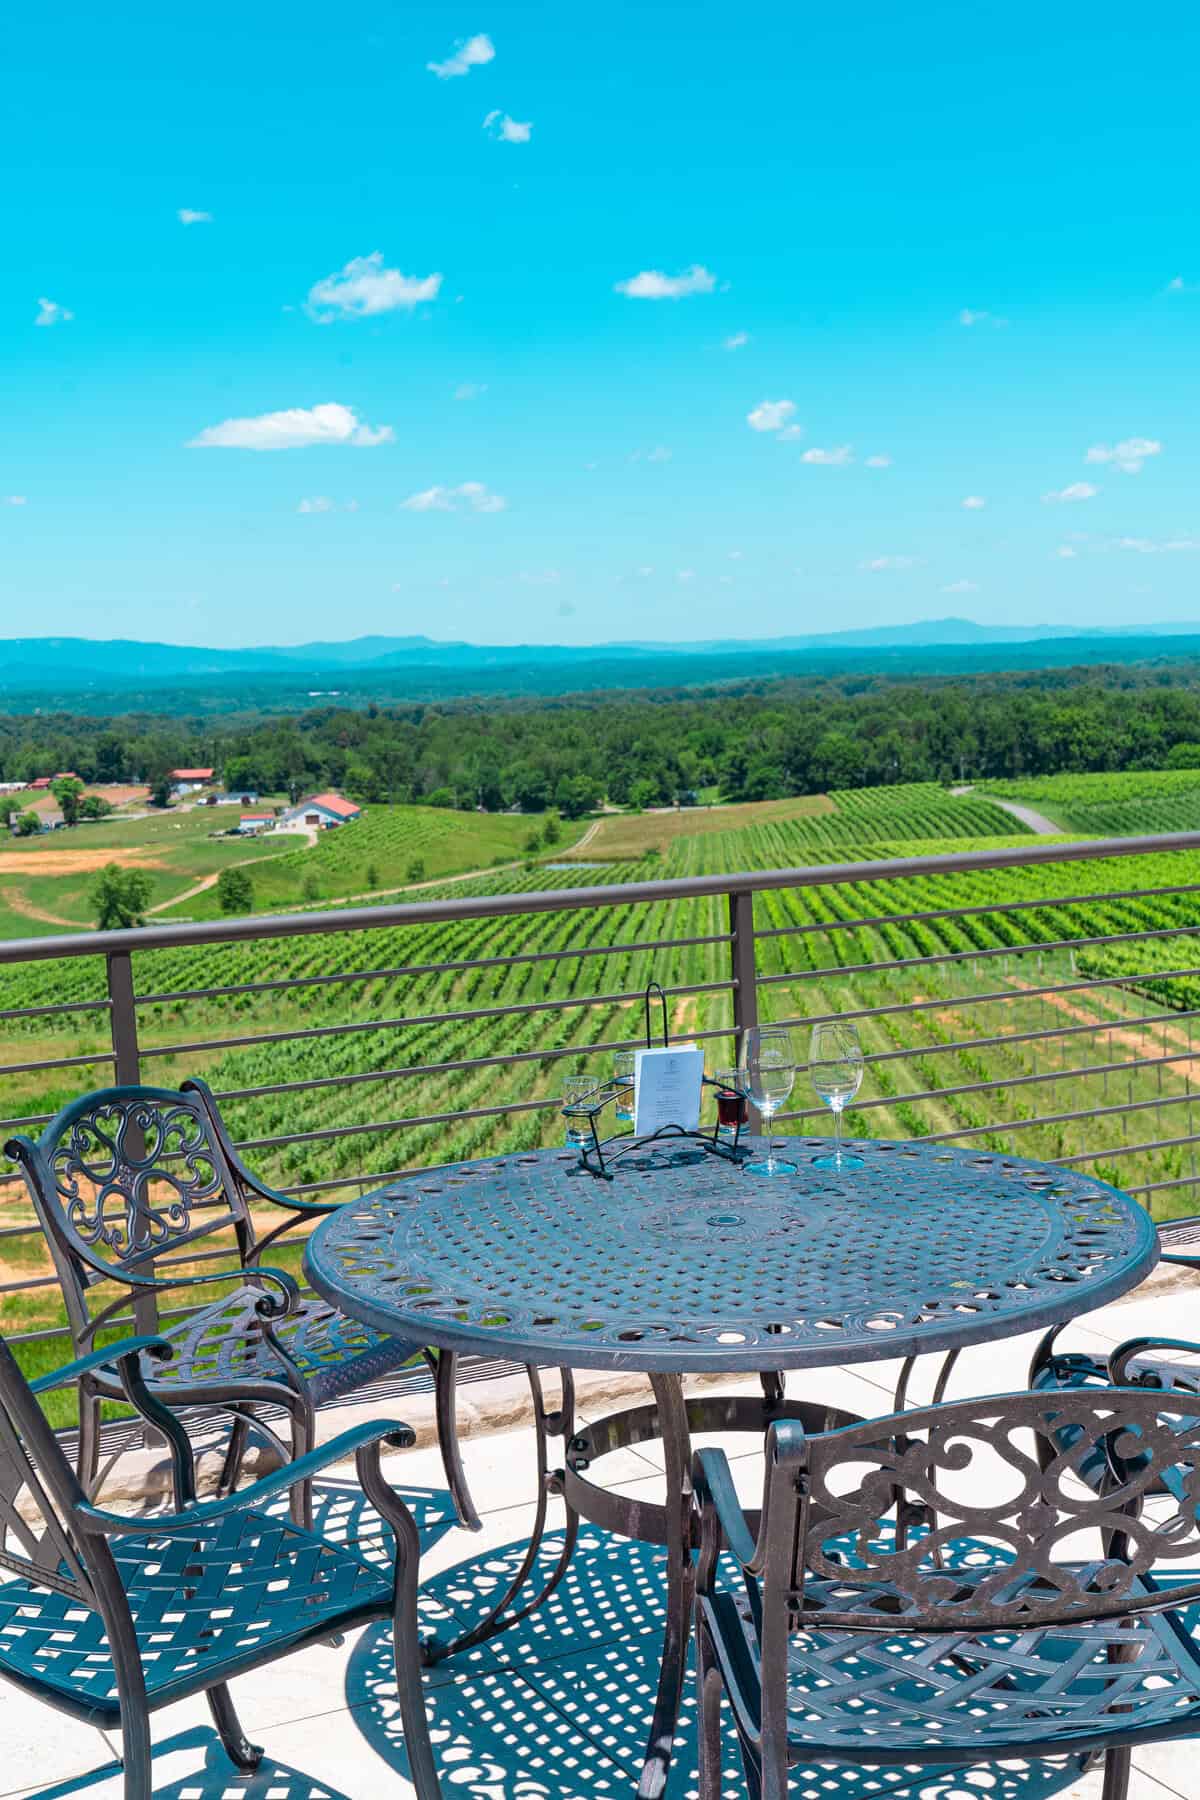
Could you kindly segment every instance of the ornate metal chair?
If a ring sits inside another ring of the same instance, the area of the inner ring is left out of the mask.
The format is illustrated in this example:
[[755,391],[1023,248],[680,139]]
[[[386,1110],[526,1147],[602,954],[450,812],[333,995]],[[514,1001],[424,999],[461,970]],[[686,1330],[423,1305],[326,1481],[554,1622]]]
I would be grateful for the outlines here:
[[[693,1479],[700,1512],[698,1635],[702,1800],[720,1800],[720,1701],[729,1697],[752,1800],[785,1800],[789,1765],[962,1765],[1010,1759],[1105,1753],[1103,1800],[1126,1800],[1132,1746],[1200,1732],[1200,1652],[1173,1610],[1200,1598],[1200,1581],[1159,1590],[1151,1566],[1196,1557],[1200,1549],[1200,1419],[1181,1417],[1177,1401],[1147,1391],[1108,1388],[949,1403],[809,1437],[792,1421],[773,1426],[757,1537],[738,1505],[728,1464],[720,1451],[698,1452]],[[927,1515],[923,1528],[885,1522],[898,1492]],[[735,1595],[718,1584],[719,1560],[727,1550],[741,1569],[746,1592]],[[1079,1473],[1094,1455],[1103,1459],[1108,1474],[1098,1494]],[[1043,1464],[1038,1449],[1070,1424],[1073,1442]],[[1172,1490],[1175,1506],[1142,1510],[1148,1493]]]
[[[1086,1350],[1062,1350],[1058,1339],[1065,1328],[1061,1324],[1046,1332],[1035,1348],[1029,1370],[1029,1385],[1032,1390],[1095,1389],[1116,1386],[1143,1386],[1165,1391],[1200,1394],[1200,1346],[1169,1338],[1141,1337],[1127,1340],[1108,1355]],[[1200,1271],[1200,1217],[1163,1220],[1158,1225],[1161,1263]]]
[[[170,1351],[164,1340],[141,1336],[110,1346],[30,1385],[24,1380],[8,1347],[0,1338],[0,1673],[74,1718],[122,1732],[125,1800],[151,1800],[150,1712],[203,1691],[225,1749],[239,1770],[254,1770],[263,1753],[243,1735],[228,1689],[228,1679],[369,1620],[391,1616],[402,1728],[415,1790],[422,1800],[440,1798],[421,1691],[417,1629],[418,1535],[414,1520],[379,1468],[382,1441],[404,1448],[414,1440],[409,1427],[388,1423],[360,1427],[228,1498],[196,1504],[189,1444],[178,1420],[155,1400],[143,1381],[147,1362]],[[170,1441],[175,1472],[177,1510],[139,1518],[111,1513],[90,1504],[33,1395],[78,1380],[112,1364],[118,1368],[125,1397]],[[328,1464],[354,1452],[364,1492],[395,1534],[395,1570],[376,1568],[350,1551],[260,1508]]]
[[[291,1418],[291,1454],[303,1457],[314,1445],[316,1407],[402,1366],[420,1351],[436,1373],[438,1431],[447,1479],[461,1523],[478,1527],[458,1451],[454,1408],[455,1357],[380,1336],[316,1298],[302,1298],[291,1275],[263,1264],[262,1255],[296,1225],[335,1210],[338,1203],[300,1199],[277,1192],[251,1174],[239,1158],[207,1085],[193,1078],[176,1090],[128,1086],[97,1090],[65,1106],[35,1141],[20,1135],[7,1142],[6,1153],[20,1163],[54,1260],[77,1356],[94,1350],[103,1331],[132,1318],[139,1331],[160,1331],[160,1302],[233,1277],[237,1286],[161,1330],[174,1352],[171,1364],[145,1373],[179,1405],[219,1406],[234,1415],[220,1491],[236,1485],[251,1427],[279,1444],[258,1409],[274,1404]],[[90,1491],[98,1475],[101,1404],[123,1396],[114,1372],[100,1363],[80,1377],[78,1476]],[[260,1238],[252,1208],[282,1208],[287,1216]],[[226,1248],[208,1272],[180,1274],[177,1266],[210,1258],[222,1232]],[[307,1489],[294,1494],[297,1518],[307,1519]]]

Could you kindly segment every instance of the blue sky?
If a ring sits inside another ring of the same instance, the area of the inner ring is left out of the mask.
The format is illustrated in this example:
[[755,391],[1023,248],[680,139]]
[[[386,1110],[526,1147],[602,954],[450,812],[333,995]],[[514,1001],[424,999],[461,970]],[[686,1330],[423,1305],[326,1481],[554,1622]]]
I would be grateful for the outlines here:
[[115,12],[68,1],[8,21],[0,334],[6,402],[0,439],[0,634],[65,633],[240,645],[387,632],[514,642],[775,635],[961,614],[992,622],[1115,623],[1200,620],[1200,217],[1194,88],[1200,17],[1189,7],[1058,6],[696,4],[315,6],[307,0],[167,9],[130,0]]

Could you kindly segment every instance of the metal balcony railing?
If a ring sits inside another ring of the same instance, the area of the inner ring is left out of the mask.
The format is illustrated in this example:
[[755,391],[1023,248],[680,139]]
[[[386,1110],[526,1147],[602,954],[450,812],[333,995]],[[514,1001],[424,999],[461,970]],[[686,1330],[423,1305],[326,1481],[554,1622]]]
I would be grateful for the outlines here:
[[[675,1039],[709,1044],[714,1064],[732,1062],[738,1034],[762,1015],[804,1028],[823,1017],[854,1016],[863,1032],[868,1077],[849,1123],[863,1135],[911,1136],[997,1148],[1094,1170],[1164,1211],[1200,1211],[1193,1021],[1200,1017],[1200,833],[514,892],[453,894],[417,903],[0,943],[0,1130],[35,1130],[72,1093],[114,1081],[167,1084],[195,1071],[211,1080],[248,1161],[286,1192],[352,1194],[438,1162],[554,1141],[564,1063],[607,1069],[612,1052],[641,1040],[643,989],[652,976],[667,989]],[[18,1177],[0,1168],[0,1297],[6,1334],[37,1341],[58,1335],[57,1286]],[[823,1116],[800,1078],[782,1128],[811,1134]]]

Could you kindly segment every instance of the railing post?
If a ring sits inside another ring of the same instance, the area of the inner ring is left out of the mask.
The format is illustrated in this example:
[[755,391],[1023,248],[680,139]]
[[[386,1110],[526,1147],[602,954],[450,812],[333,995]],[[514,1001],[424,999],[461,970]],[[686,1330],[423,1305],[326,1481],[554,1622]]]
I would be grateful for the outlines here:
[[140,1081],[140,1061],[131,956],[126,950],[107,953],[107,984],[110,1007],[110,1028],[114,1057],[115,1082],[122,1085],[134,1085]]
[[[114,1076],[117,1085],[137,1085],[141,1075],[131,955],[128,951],[115,951],[106,954],[108,996],[110,1005],[110,1033],[114,1056]],[[158,1330],[157,1304],[153,1293],[135,1291],[132,1301],[134,1329],[142,1334],[152,1334]],[[141,1131],[135,1130],[129,1147],[135,1156],[142,1153]],[[156,1273],[151,1260],[141,1266],[141,1272],[150,1275]]]
[[752,891],[735,891],[729,895],[729,907],[731,970],[733,981],[733,1018],[735,1037],[735,1061],[740,1060],[745,1032],[758,1024],[757,979],[753,915],[754,895]]

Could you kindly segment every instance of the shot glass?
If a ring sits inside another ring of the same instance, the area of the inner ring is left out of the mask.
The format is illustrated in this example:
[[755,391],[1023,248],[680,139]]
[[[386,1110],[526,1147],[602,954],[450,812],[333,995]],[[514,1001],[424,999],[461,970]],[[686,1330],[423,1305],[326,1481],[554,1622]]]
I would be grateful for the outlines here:
[[732,1141],[739,1127],[747,1124],[748,1108],[739,1071],[735,1069],[724,1069],[716,1072],[718,1135],[722,1140]]
[[632,1049],[615,1052],[613,1060],[613,1078],[628,1083],[618,1091],[615,1101],[615,1118],[619,1123],[632,1124],[635,1116],[635,1082],[636,1052]]
[[[591,1100],[598,1086],[595,1076],[590,1074],[581,1074],[567,1077],[563,1083],[562,1102],[564,1108],[584,1104]],[[565,1121],[565,1142],[568,1147],[578,1148],[591,1143],[592,1136],[589,1121],[583,1117],[567,1117]]]

